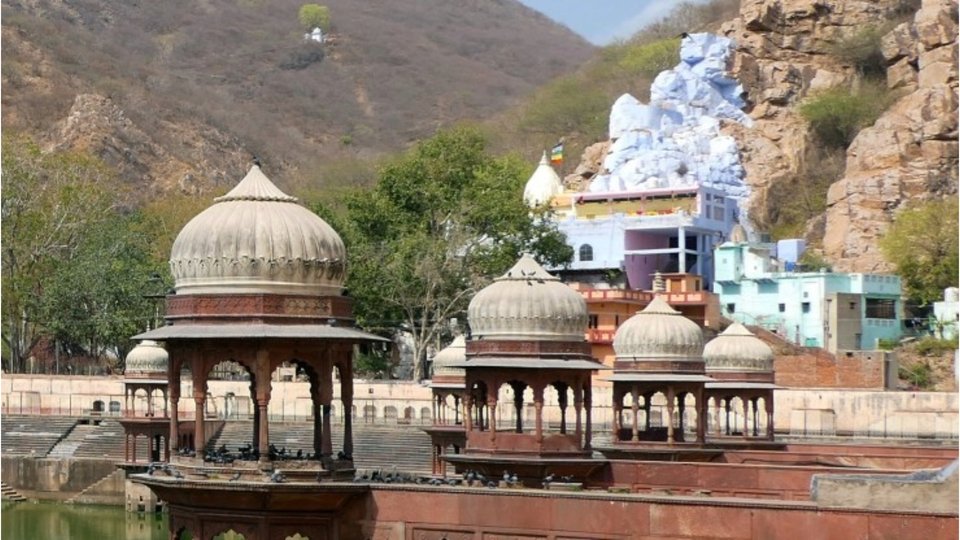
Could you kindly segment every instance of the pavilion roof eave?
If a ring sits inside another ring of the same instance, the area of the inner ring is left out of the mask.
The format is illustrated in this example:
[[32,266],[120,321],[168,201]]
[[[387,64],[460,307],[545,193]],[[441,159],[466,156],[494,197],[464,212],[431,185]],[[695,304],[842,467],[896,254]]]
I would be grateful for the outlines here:
[[600,363],[577,358],[573,359],[539,358],[498,356],[484,356],[449,364],[449,367],[462,368],[508,368],[531,369],[556,369],[579,370],[607,370],[612,369]]
[[603,379],[604,380],[614,382],[699,382],[710,383],[716,381],[713,378],[699,374],[684,374],[662,373],[615,373]]
[[376,342],[389,342],[388,339],[352,328],[323,325],[278,325],[258,323],[254,324],[185,324],[165,326],[133,336],[133,340],[156,340],[165,341],[195,339],[228,339],[232,338],[261,339],[271,338],[280,339],[297,339],[342,340]]
[[743,381],[744,382],[730,381],[715,381],[706,383],[705,387],[708,389],[780,389],[786,388],[772,383]]

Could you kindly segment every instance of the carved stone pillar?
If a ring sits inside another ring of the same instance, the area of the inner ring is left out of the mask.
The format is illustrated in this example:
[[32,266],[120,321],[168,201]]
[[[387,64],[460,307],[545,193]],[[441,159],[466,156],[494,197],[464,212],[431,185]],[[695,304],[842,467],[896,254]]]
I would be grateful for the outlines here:
[[766,438],[772,442],[774,439],[774,404],[773,393],[772,390],[764,400],[766,416],[767,417]]
[[588,381],[583,387],[585,416],[586,416],[585,422],[584,441],[584,450],[590,451],[592,447],[592,387]]
[[348,360],[341,372],[341,402],[343,409],[344,426],[343,439],[343,451],[347,458],[352,460],[353,450],[352,424],[353,398],[353,378],[351,366]]
[[696,428],[696,442],[701,444],[705,443],[705,436],[707,428],[708,416],[708,404],[705,395],[704,389],[701,385],[697,390],[695,394],[696,404],[697,423]]
[[[631,436],[631,440],[639,441],[639,399],[640,398],[638,387],[634,385],[631,392],[632,403],[631,404],[632,417]],[[647,401],[645,398],[645,413],[647,425],[647,429],[649,429],[649,410]]]
[[667,440],[668,444],[673,444],[675,440],[674,435],[673,415],[675,408],[675,392],[672,385],[667,387],[667,411],[668,415],[667,434]]
[[543,425],[543,398],[544,390],[543,386],[537,385],[533,389],[535,412],[535,434],[538,446],[538,450],[542,450],[542,446],[544,438]]
[[567,385],[559,385],[556,389],[558,393],[558,405],[560,409],[560,434],[567,434],[566,423],[566,411],[568,404]]
[[[519,384],[511,384],[514,395],[515,427],[515,433],[523,433],[523,393],[526,386]],[[542,399],[541,401],[541,410],[542,408]]]

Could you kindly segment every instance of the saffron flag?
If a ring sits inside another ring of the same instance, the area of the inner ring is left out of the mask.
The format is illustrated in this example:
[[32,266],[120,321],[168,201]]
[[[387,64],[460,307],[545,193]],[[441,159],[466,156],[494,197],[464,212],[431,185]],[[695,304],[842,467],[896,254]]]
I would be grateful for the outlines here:
[[551,164],[556,165],[562,164],[563,160],[563,144],[564,143],[560,142],[552,148],[551,155]]

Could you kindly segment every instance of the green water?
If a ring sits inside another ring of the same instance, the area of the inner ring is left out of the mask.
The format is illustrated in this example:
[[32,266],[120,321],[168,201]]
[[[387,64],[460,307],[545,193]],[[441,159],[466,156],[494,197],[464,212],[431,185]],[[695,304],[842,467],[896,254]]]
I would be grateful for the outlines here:
[[4,502],[0,508],[0,536],[4,540],[51,540],[58,539],[81,540],[166,540],[168,536],[166,515],[159,516],[126,513],[122,507],[87,505],[72,505],[44,502]]

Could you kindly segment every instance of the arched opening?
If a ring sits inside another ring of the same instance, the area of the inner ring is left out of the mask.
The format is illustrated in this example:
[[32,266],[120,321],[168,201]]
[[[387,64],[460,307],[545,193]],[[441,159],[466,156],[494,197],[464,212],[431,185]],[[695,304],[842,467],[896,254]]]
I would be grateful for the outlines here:
[[214,536],[212,540],[246,540],[246,538],[243,534],[239,533],[232,529],[221,533]]
[[104,411],[105,403],[101,400],[95,400],[92,405],[92,408],[91,412],[95,414],[102,414]]
[[396,407],[391,406],[384,407],[383,415],[385,422],[390,423],[396,423],[398,416],[398,412]]
[[403,418],[405,423],[412,423],[415,419],[416,415],[416,411],[414,407],[410,406],[404,408]]
[[176,540],[195,540],[198,538],[194,534],[185,527],[182,527],[175,533],[174,538]]
[[486,383],[482,381],[477,381],[471,385],[470,392],[470,403],[466,414],[469,418],[473,429],[480,431],[485,431],[488,427],[488,409],[487,405],[488,389]]
[[579,248],[579,260],[582,262],[586,262],[593,261],[593,247],[589,244],[582,244]]
[[368,403],[369,404],[364,405],[363,412],[363,418],[366,423],[374,423],[376,419],[376,406]]
[[431,409],[427,407],[422,407],[420,410],[420,417],[421,423],[426,423],[430,421],[431,413]]

